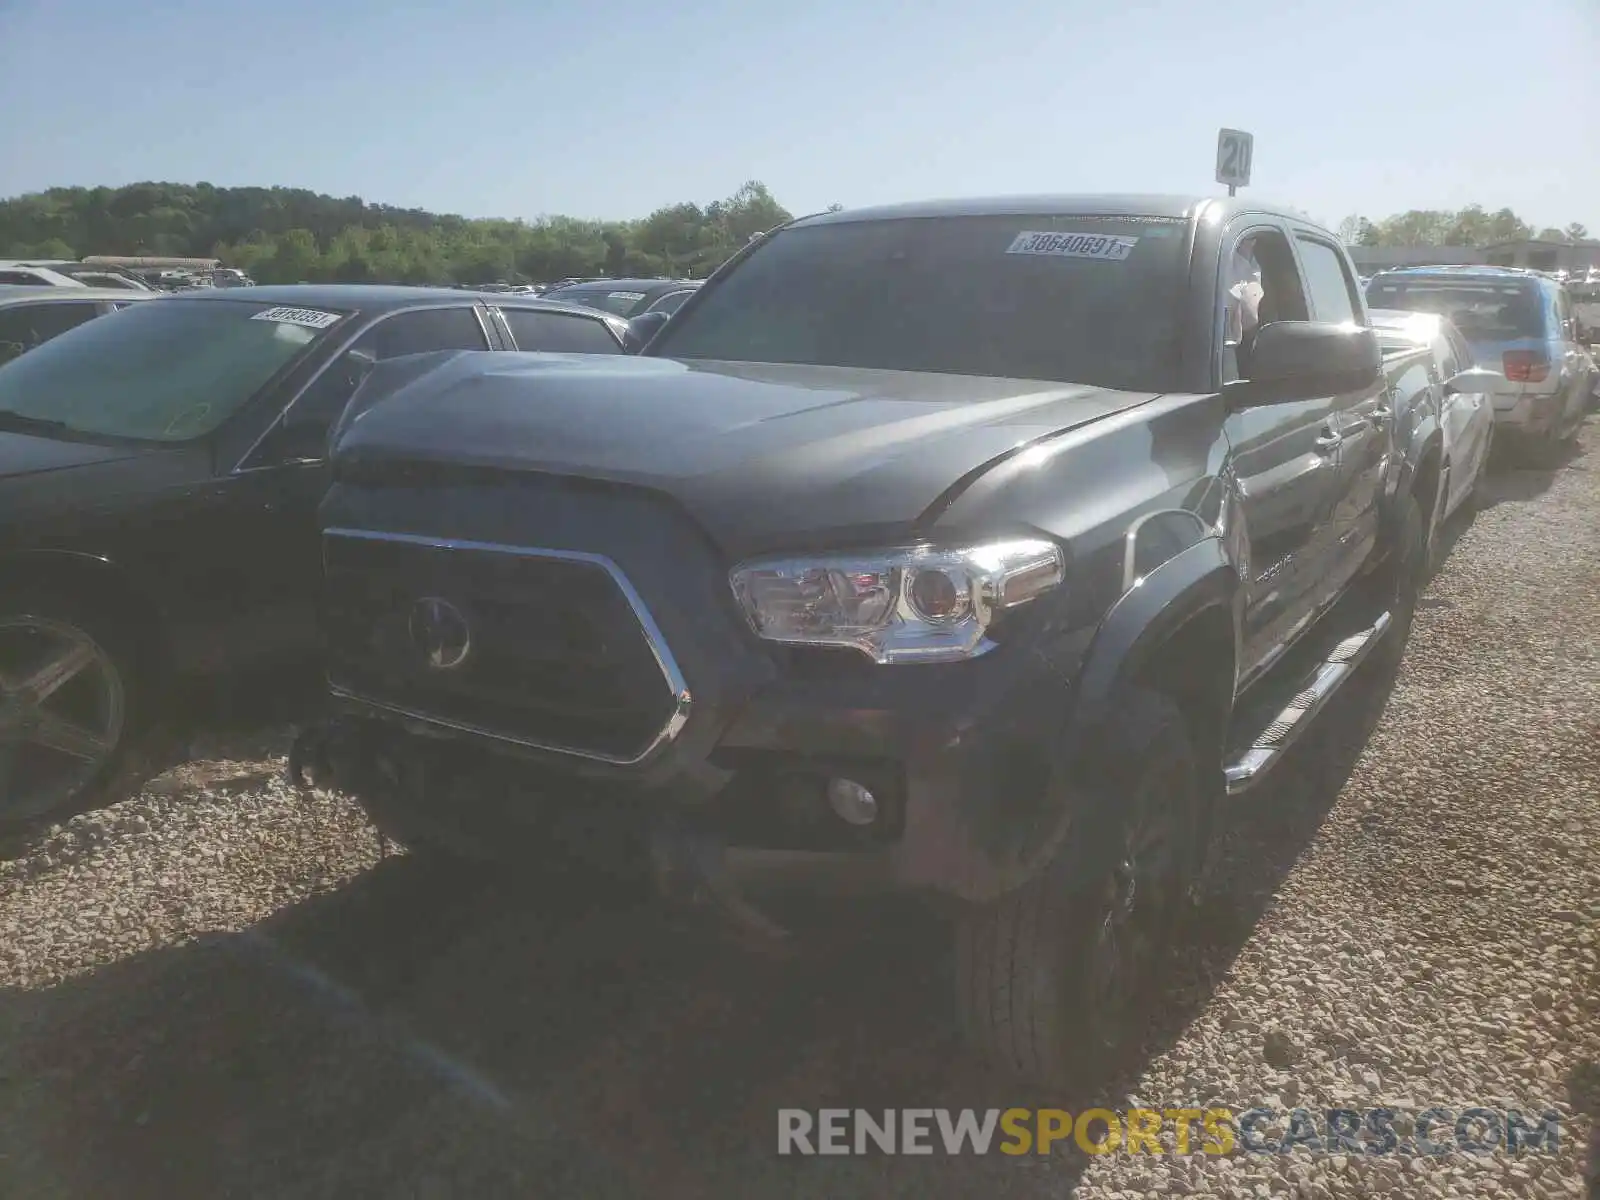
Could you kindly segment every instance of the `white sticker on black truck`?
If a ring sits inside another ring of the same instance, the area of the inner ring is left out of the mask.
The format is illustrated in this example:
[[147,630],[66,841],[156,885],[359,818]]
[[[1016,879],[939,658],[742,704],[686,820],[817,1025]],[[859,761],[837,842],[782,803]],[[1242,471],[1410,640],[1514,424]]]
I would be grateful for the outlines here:
[[1024,231],[1016,235],[1006,252],[1010,254],[1036,255],[1121,261],[1129,257],[1140,238],[1132,236],[1055,232]]
[[281,306],[268,309],[254,315],[251,319],[271,321],[286,324],[290,324],[312,329],[326,329],[340,320],[341,314],[306,308]]

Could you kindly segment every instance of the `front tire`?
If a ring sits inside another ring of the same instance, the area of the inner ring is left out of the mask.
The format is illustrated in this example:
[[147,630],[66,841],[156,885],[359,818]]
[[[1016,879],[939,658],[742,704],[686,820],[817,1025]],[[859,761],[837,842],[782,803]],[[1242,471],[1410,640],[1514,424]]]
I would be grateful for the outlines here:
[[21,589],[0,593],[0,828],[16,828],[92,806],[123,765],[143,718],[142,674],[134,640],[125,625],[80,598],[45,590]]
[[1014,1074],[1041,1082],[1099,1074],[1113,1067],[1136,1045],[1197,860],[1194,843],[1200,828],[1201,788],[1192,738],[1179,707],[1165,694],[1130,687],[1115,702],[1092,772],[1096,803],[1084,818],[1099,825],[1078,834],[1040,875],[1014,892],[963,916],[956,931],[957,1006],[968,1040],[982,1055]]

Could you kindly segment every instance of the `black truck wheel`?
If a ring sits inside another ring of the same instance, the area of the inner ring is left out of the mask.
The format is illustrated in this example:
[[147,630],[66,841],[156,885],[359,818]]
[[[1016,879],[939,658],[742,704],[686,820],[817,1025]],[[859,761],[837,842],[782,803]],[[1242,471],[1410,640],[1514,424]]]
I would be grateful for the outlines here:
[[1112,1067],[1137,1041],[1152,998],[1158,994],[1162,968],[1176,919],[1182,910],[1193,862],[1201,793],[1192,741],[1181,711],[1169,697],[1148,690],[1128,688],[1117,701],[1094,771],[1099,802],[1090,819],[1107,823],[1098,836],[1076,839],[1039,877],[1000,900],[964,915],[957,927],[957,1002],[964,1029],[974,1047],[1001,1067],[1028,1079],[1047,1081],[1096,1074]]
[[0,591],[0,828],[19,827],[51,816],[78,811],[95,802],[97,791],[114,777],[125,758],[142,714],[142,691],[134,642],[119,621],[81,599],[41,589]]

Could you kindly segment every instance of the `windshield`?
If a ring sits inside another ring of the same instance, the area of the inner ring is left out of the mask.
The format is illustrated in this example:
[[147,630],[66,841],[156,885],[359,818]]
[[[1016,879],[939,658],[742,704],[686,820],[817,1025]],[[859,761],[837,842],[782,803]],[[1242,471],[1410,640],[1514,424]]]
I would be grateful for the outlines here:
[[0,368],[0,412],[58,423],[66,431],[94,436],[157,442],[183,441],[210,433],[279,373],[310,351],[344,315],[335,312],[238,301],[196,302],[157,299],[102,317],[45,343]]
[[1525,282],[1464,281],[1428,279],[1374,281],[1367,290],[1368,306],[1439,314],[1450,318],[1465,338],[1475,341],[1499,341],[1543,337],[1543,313],[1537,288]]
[[678,358],[805,364],[1065,381],[1139,390],[1162,390],[1174,364],[1185,259],[1184,221],[1149,218],[1021,215],[902,219],[819,224],[780,231],[666,326],[649,353]]
[[544,298],[590,307],[624,317],[632,316],[641,306],[646,293],[614,287],[569,287],[550,290],[544,294]]

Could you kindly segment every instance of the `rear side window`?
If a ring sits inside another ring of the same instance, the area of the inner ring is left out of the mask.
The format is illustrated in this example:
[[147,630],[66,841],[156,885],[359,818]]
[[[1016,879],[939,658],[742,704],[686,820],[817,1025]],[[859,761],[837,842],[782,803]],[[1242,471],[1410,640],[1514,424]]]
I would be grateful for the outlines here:
[[0,362],[15,357],[99,315],[98,303],[93,302],[54,302],[0,307]]
[[1318,321],[1334,323],[1359,323],[1360,306],[1354,284],[1346,268],[1342,254],[1331,245],[1301,237],[1298,242],[1308,292],[1315,317]]
[[673,313],[687,300],[693,292],[689,290],[669,293],[652,304],[647,311]]
[[1405,279],[1378,279],[1369,284],[1367,296],[1369,306],[1438,313],[1449,318],[1463,337],[1470,342],[1497,341],[1544,337],[1544,307],[1537,286],[1524,280],[1457,279],[1424,276]]
[[534,351],[591,354],[620,354],[623,348],[601,320],[573,314],[524,309],[504,308],[502,312],[518,349],[524,351]]

